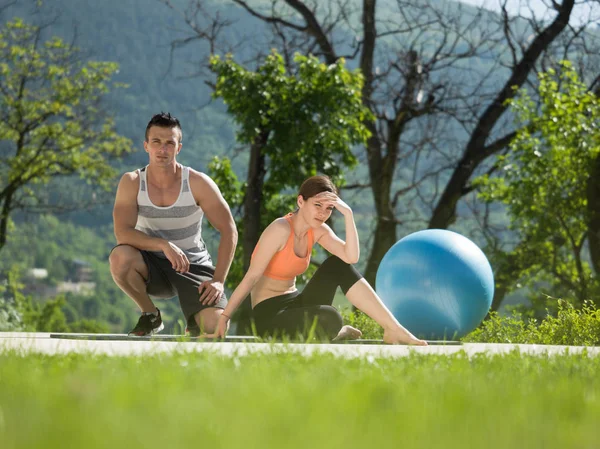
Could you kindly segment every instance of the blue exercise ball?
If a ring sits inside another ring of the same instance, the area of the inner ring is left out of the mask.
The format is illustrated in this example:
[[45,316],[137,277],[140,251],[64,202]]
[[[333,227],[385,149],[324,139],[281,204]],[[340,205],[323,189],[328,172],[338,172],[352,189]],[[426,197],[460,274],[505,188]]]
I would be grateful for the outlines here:
[[477,327],[489,311],[494,293],[494,281],[492,269],[485,255],[477,245],[467,238],[449,230],[432,229],[417,232],[409,235],[399,241],[390,248],[382,260],[377,272],[376,281],[376,291],[384,303],[402,325],[417,337],[435,340],[460,338]]

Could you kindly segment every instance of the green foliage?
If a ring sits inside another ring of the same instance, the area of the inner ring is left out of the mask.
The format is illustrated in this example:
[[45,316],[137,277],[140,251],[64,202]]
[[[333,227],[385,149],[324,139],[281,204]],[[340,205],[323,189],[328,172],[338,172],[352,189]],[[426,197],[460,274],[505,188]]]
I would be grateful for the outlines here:
[[[66,324],[70,327],[91,328],[91,324],[85,320],[95,320],[104,329],[108,329],[113,332],[126,332],[135,322],[135,305],[115,284],[109,272],[108,255],[114,243],[109,228],[94,230],[63,221],[52,215],[40,215],[30,222],[17,223],[0,259],[0,273],[13,273],[13,280],[6,285],[12,288],[10,296],[12,299],[27,287],[38,285],[54,286],[64,281],[74,280],[74,261],[81,261],[88,264],[92,271],[92,281],[96,284],[92,295],[66,293],[59,304],[55,304],[65,316]],[[29,279],[17,273],[33,267],[47,269],[49,278],[39,280]],[[42,313],[40,308],[47,300],[40,297],[33,296],[28,307],[35,316]],[[166,312],[168,316],[173,308],[177,313],[176,301],[172,301]],[[32,318],[31,327],[36,329],[35,318]],[[52,308],[43,312],[52,315]],[[24,297],[21,293],[20,298],[25,301]]]
[[[0,203],[2,207],[1,226],[7,222],[10,212],[16,208],[33,210],[53,201],[44,194],[47,185],[58,178],[77,174],[96,190],[111,190],[116,172],[108,161],[131,150],[131,141],[118,135],[114,129],[114,121],[103,113],[99,106],[100,101],[114,86],[108,82],[119,66],[115,63],[91,61],[82,62],[79,50],[55,37],[44,40],[38,27],[29,25],[18,18],[7,23],[0,31],[0,143],[4,149],[0,172]],[[4,244],[6,235],[0,225],[0,250]],[[73,208],[71,203],[62,207]]]
[[22,331],[25,327],[20,309],[20,305],[24,302],[24,297],[20,291],[23,286],[18,281],[18,276],[19,268],[15,265],[7,272],[5,278],[0,284],[0,332],[17,331]]
[[45,301],[36,301],[31,296],[27,296],[22,293],[24,286],[20,278],[19,268],[16,264],[7,273],[3,283],[0,287],[0,331],[58,332],[108,332],[109,328],[106,324],[90,319],[85,319],[69,322],[64,312],[64,308],[67,304],[65,297],[60,295]]
[[380,326],[372,319],[362,312],[357,310],[346,309],[341,311],[344,324],[347,324],[358,329],[362,332],[362,339],[383,339],[383,328]]
[[243,205],[244,187],[233,170],[229,158],[221,158],[215,155],[208,166],[211,177],[219,187],[223,195],[230,207],[235,213],[235,208],[239,208]]
[[495,312],[491,313],[489,319],[483,322],[480,327],[462,339],[467,342],[504,343],[569,345],[600,346],[600,310],[590,301],[586,301],[580,309],[575,308],[569,301],[558,300],[558,311],[556,316],[549,314],[540,322],[532,318],[527,319],[517,312],[513,312],[513,316],[503,317]]
[[362,104],[361,93],[363,78],[358,70],[351,71],[346,68],[344,59],[328,67],[315,57],[297,54],[294,58],[296,73],[287,73],[282,56],[273,51],[255,73],[234,62],[230,55],[223,59],[218,56],[211,57],[211,69],[218,76],[214,96],[222,98],[239,127],[237,138],[241,143],[251,144],[263,133],[268,132],[268,139],[263,152],[269,159],[269,176],[265,189],[275,193],[286,187],[296,188],[304,179],[321,171],[336,179],[342,177],[344,168],[356,166],[356,159],[351,150],[352,145],[365,142],[370,134],[363,122],[372,118],[370,111]]
[[14,304],[9,298],[5,298],[4,296],[0,296],[0,332],[21,331],[23,330],[22,318],[20,314],[16,308]]
[[24,321],[27,331],[38,332],[69,332],[69,327],[62,309],[66,302],[64,296],[58,296],[43,302],[34,302],[31,297],[26,297],[26,301],[22,305]]
[[[217,78],[214,96],[222,98],[240,128],[237,135],[238,142],[252,146],[260,136],[268,136],[259,152],[266,158],[266,178],[263,186],[259,229],[265,229],[273,220],[294,209],[296,195],[292,193],[308,177],[320,172],[328,175],[339,184],[343,183],[344,171],[356,165],[356,159],[351,150],[352,145],[364,142],[370,134],[363,122],[371,117],[371,113],[363,106],[361,98],[362,76],[358,71],[348,71],[343,60],[330,66],[320,63],[316,57],[296,55],[294,59],[296,73],[287,73],[282,56],[273,51],[255,73],[234,62],[230,55],[223,59],[217,56],[211,57],[211,67]],[[209,166],[209,174],[221,188],[223,195],[237,216],[239,240],[243,242],[244,226],[241,213],[249,179],[244,183],[240,181],[233,170],[229,159],[214,157]],[[243,252],[238,251],[227,279],[235,286],[243,277]],[[308,280],[316,268],[312,267],[297,280],[302,284]],[[242,251],[253,251],[252,247]]]
[[[232,168],[230,158],[222,158],[215,156],[208,165],[209,173],[211,177],[219,187],[235,218],[236,224],[238,231],[238,241],[243,241],[243,224],[240,215],[244,199],[244,185],[239,180]],[[243,251],[241,245],[238,245],[230,269],[227,279],[227,284],[233,286],[237,286],[244,276],[243,261]]]
[[[511,316],[502,316],[496,312],[491,312],[489,317],[477,329],[465,336],[462,340],[467,342],[528,344],[568,345],[583,346],[600,346],[600,311],[592,301],[585,301],[581,308],[577,308],[567,301],[550,298],[558,308],[556,313],[548,313],[541,321],[527,316],[526,312],[514,310]],[[342,310],[344,324],[348,324],[362,331],[364,339],[383,339],[383,330],[376,322],[360,311]]]
[[512,257],[512,264],[524,267],[514,280],[529,286],[536,284],[546,285],[554,295],[574,297],[580,305],[585,299],[598,298],[599,284],[585,258],[588,216],[586,190],[592,164],[600,151],[600,101],[578,78],[570,63],[564,61],[559,74],[553,70],[540,74],[538,91],[540,102],[539,106],[523,88],[511,103],[512,110],[516,113],[519,130],[506,155],[499,158],[498,163],[502,170],[500,177],[483,176],[477,180],[481,190],[480,197],[488,202],[500,201],[506,205],[512,228],[522,239],[523,243],[507,256]]
[[44,302],[34,301],[31,296],[24,297],[20,305],[21,312],[23,319],[23,330],[33,332],[74,332],[105,333],[109,331],[109,327],[104,323],[94,320],[86,319],[70,322],[68,322],[63,310],[66,304],[66,300],[63,295],[59,295]]

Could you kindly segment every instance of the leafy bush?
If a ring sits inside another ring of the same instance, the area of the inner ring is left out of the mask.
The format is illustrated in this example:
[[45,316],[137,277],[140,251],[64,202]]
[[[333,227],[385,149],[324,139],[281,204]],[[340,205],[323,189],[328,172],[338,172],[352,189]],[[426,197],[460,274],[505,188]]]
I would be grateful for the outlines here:
[[0,332],[19,331],[25,330],[25,325],[20,310],[19,306],[23,296],[20,290],[21,284],[18,283],[18,267],[15,267],[4,275],[0,275]]
[[349,309],[341,311],[344,323],[354,327],[362,331],[363,334],[362,339],[383,339],[383,328],[380,326],[372,319],[360,311],[353,311]]
[[11,270],[4,274],[0,274],[0,331],[58,332],[107,333],[109,329],[106,323],[88,319],[70,320],[65,315],[66,298],[62,295],[45,301],[34,301],[32,297],[24,295],[21,290],[23,286],[20,281],[19,268],[15,265]]
[[[580,310],[566,300],[557,300],[558,307],[556,315],[548,314],[542,321],[527,317],[521,312],[515,310],[511,316],[502,316],[495,312],[491,312],[489,317],[475,330],[462,338],[463,342],[561,345],[590,346],[600,345],[600,311],[592,301],[586,301]],[[345,310],[341,312],[345,323],[357,328],[363,332],[363,339],[382,339],[384,330],[373,320],[360,311]]]
[[558,311],[556,316],[548,314],[541,322],[532,318],[525,320],[522,314],[515,312],[511,317],[502,317],[495,312],[491,313],[489,318],[477,329],[462,339],[466,342],[512,343],[571,345],[578,345],[591,346],[600,345],[600,310],[590,301],[585,301],[581,309],[576,308],[570,303],[563,300],[558,300]]
[[0,296],[0,332],[20,331],[23,330],[23,325],[21,317],[13,302],[10,298],[4,298]]

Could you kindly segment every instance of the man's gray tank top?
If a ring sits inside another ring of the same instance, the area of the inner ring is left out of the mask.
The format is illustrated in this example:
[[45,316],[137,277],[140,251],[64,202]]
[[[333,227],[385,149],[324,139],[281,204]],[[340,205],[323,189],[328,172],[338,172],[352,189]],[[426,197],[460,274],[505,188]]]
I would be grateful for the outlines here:
[[[138,208],[138,216],[136,229],[152,237],[162,238],[178,246],[186,255],[191,263],[212,265],[212,261],[201,235],[201,226],[204,213],[201,207],[197,205],[190,188],[189,179],[189,167],[182,166],[181,179],[181,188],[178,198],[173,205],[165,207],[154,206],[149,197],[147,186],[147,166],[137,170],[140,180],[137,198]],[[166,258],[163,252],[152,252],[160,257]]]

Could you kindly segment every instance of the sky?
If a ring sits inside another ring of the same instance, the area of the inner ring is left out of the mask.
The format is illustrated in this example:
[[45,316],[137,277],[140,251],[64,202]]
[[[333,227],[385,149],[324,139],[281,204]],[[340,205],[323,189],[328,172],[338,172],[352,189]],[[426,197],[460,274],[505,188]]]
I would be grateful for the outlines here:
[[[533,13],[536,18],[541,18],[552,19],[554,16],[554,11],[549,7],[551,0],[459,0],[463,3],[470,4],[476,6],[483,6],[487,9],[495,11],[500,11],[500,4],[506,1],[507,5],[507,9],[512,15],[520,14],[525,17],[531,17]],[[596,24],[600,24],[600,1],[596,0],[577,0],[572,16],[571,24],[575,25],[588,22],[592,19]]]

